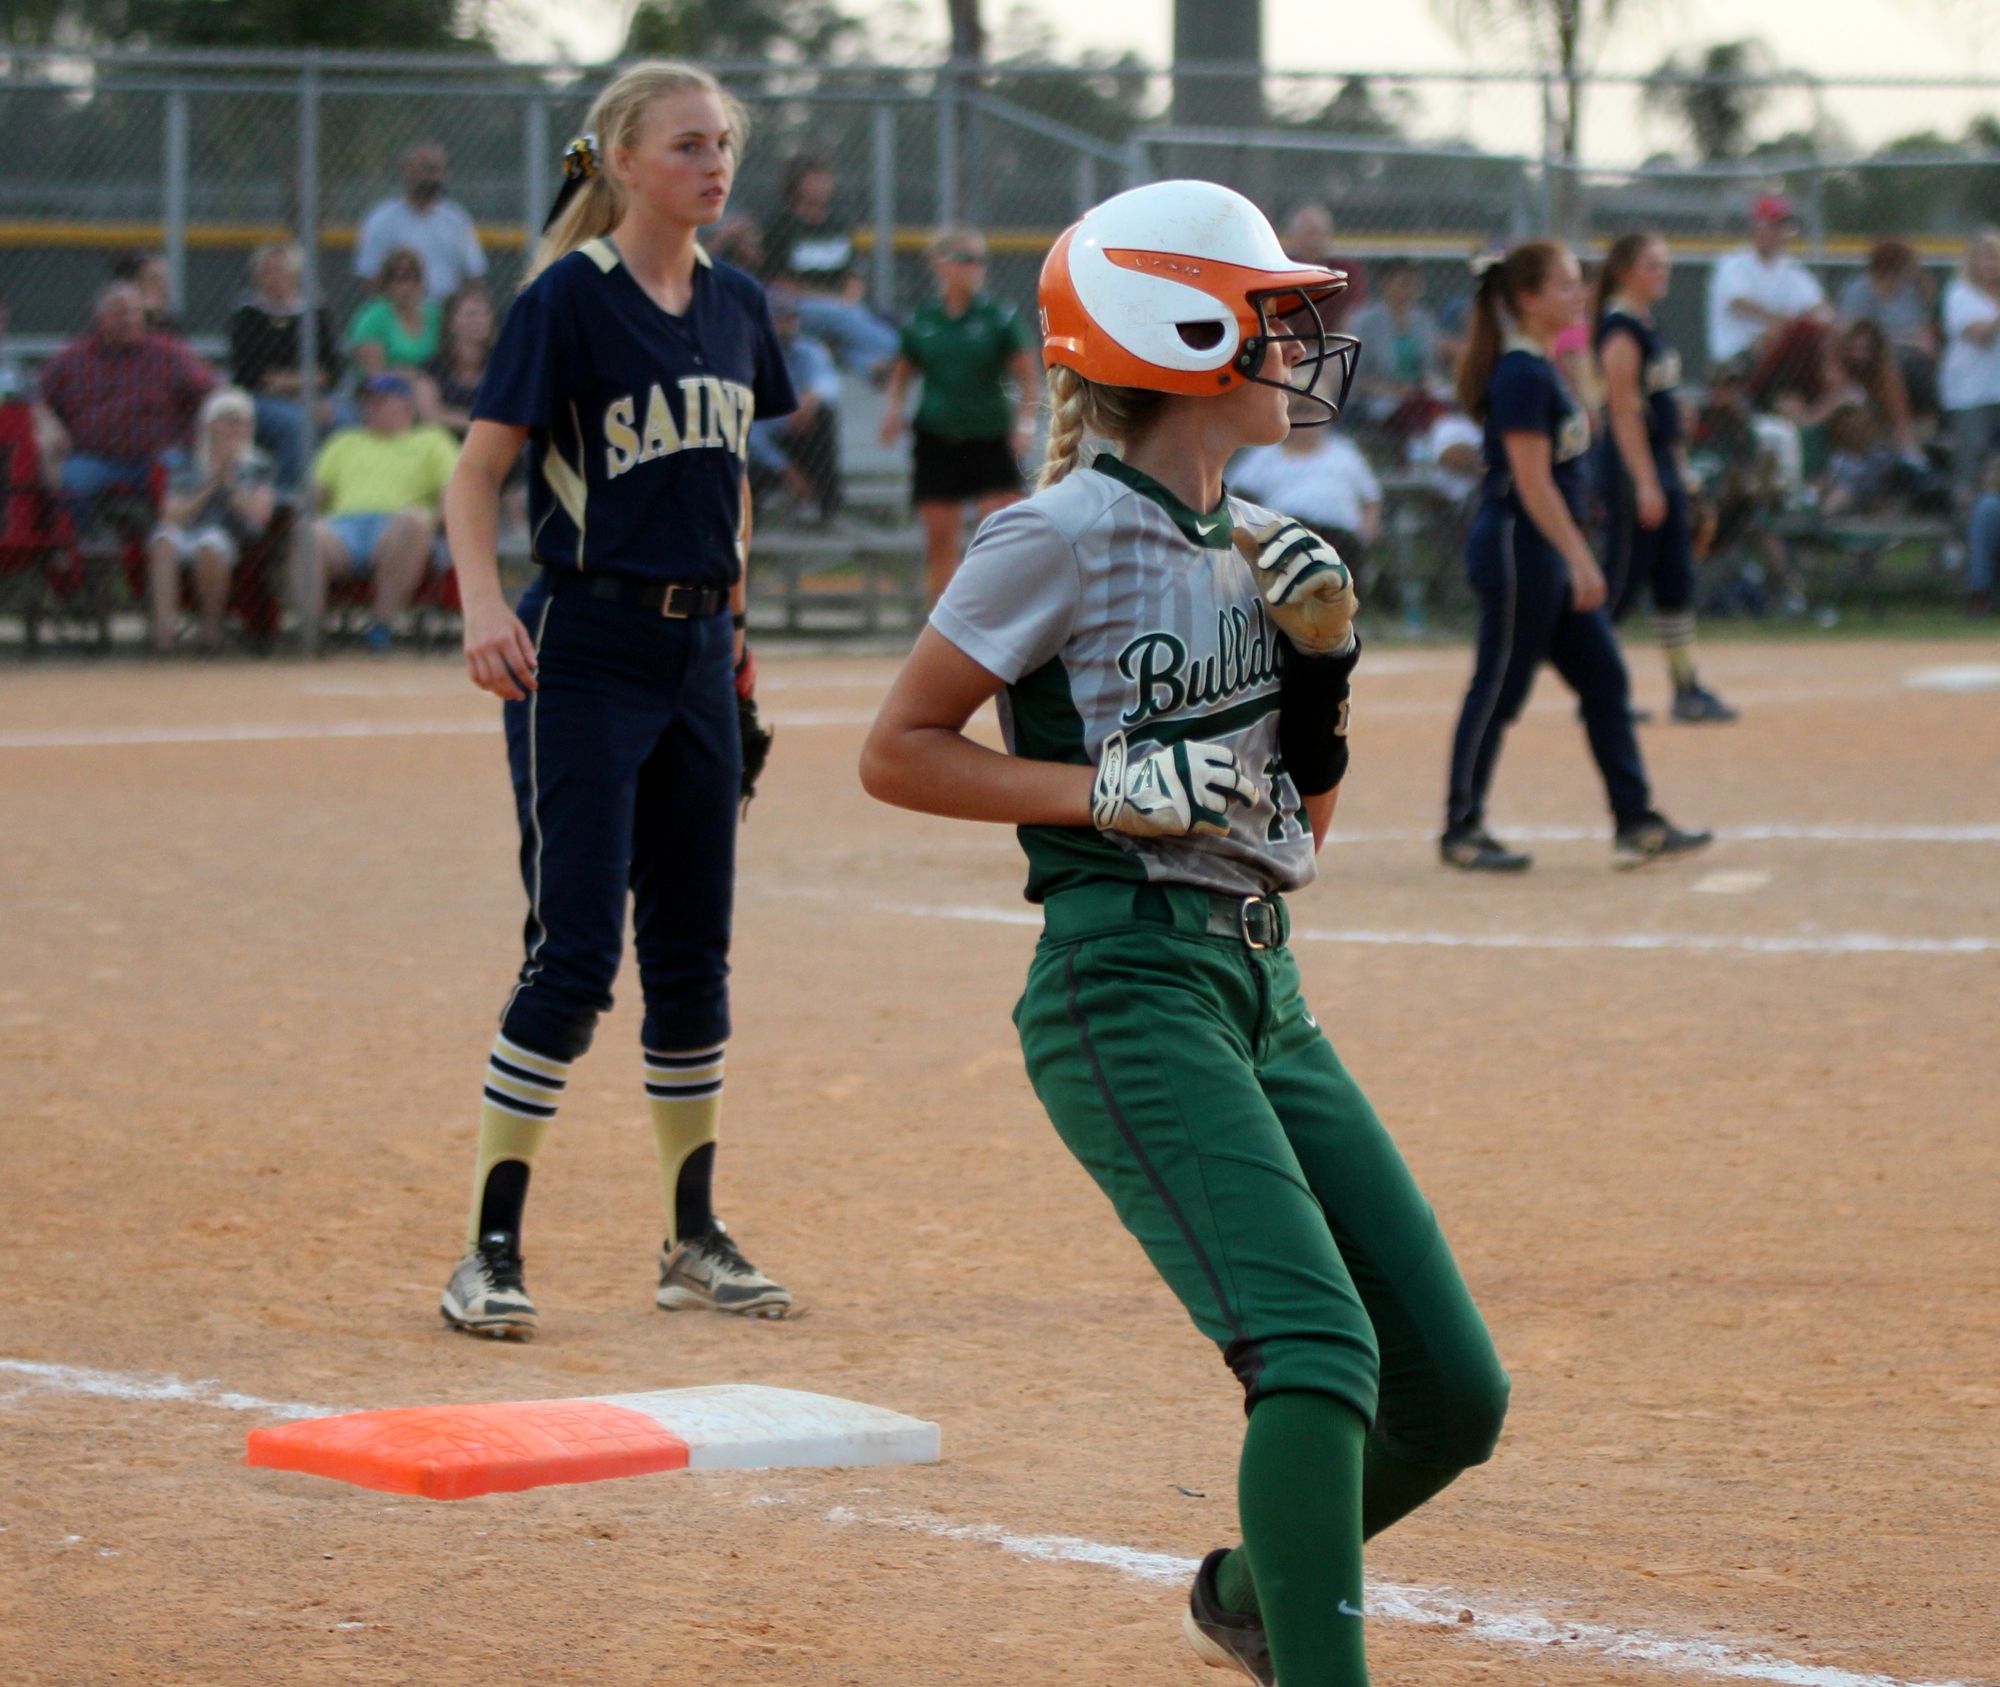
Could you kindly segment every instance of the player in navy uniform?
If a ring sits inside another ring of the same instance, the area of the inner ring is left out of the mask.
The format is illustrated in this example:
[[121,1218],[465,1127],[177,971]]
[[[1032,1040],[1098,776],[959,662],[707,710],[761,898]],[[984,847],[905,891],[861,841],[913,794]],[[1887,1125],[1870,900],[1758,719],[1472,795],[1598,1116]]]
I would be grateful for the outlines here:
[[1681,360],[1653,322],[1653,309],[1667,292],[1672,268],[1664,240],[1643,231],[1620,236],[1608,251],[1598,279],[1594,309],[1594,346],[1604,375],[1608,426],[1597,450],[1597,480],[1606,508],[1605,568],[1611,616],[1620,621],[1643,591],[1650,591],[1655,629],[1674,687],[1673,717],[1687,722],[1732,721],[1737,714],[1699,682],[1693,657],[1695,580],[1678,387]]
[[1475,301],[1472,327],[1456,380],[1466,412],[1483,423],[1485,474],[1479,508],[1467,541],[1467,567],[1480,608],[1475,670],[1454,736],[1442,860],[1471,871],[1519,871],[1531,858],[1502,845],[1484,827],[1486,798],[1506,728],[1516,718],[1545,658],[1574,691],[1614,817],[1614,864],[1625,867],[1685,854],[1711,842],[1711,834],[1682,832],[1654,810],[1630,715],[1628,676],[1604,606],[1606,584],[1578,524],[1586,488],[1589,419],[1550,360],[1554,339],[1580,318],[1586,296],[1575,256],[1557,242],[1537,241],[1518,246],[1483,271]]
[[[492,355],[445,510],[464,605],[466,662],[474,682],[502,698],[528,900],[526,954],[488,1062],[466,1251],[442,1299],[446,1321],[473,1334],[528,1337],[537,1317],[522,1280],[519,1228],[528,1181],[571,1072],[611,999],[630,894],[643,999],[645,1084],[660,1153],[668,1224],[656,1304],[782,1317],[791,1295],[745,1260],[711,1210],[711,1184],[728,1018],[726,979],[743,756],[737,689],[750,679],[742,636],[747,533],[746,440],[752,418],[788,414],[796,402],[761,287],[697,245],[696,230],[721,218],[737,165],[743,112],[704,71],[652,61],[626,70],[598,97],[528,283],[514,303]],[[501,596],[495,555],[500,485],[526,442],[532,551],[542,570],[514,614]]]

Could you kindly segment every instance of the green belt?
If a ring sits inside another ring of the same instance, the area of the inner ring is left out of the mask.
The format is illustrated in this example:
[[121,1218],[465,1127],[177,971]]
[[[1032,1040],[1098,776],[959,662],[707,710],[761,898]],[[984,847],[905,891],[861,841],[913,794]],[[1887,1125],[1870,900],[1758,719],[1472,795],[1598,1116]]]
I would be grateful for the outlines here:
[[1102,882],[1053,893],[1044,901],[1044,941],[1065,944],[1131,927],[1135,924],[1165,926],[1184,934],[1228,938],[1251,949],[1282,949],[1288,941],[1290,921],[1286,904],[1280,895],[1243,896],[1179,884]]

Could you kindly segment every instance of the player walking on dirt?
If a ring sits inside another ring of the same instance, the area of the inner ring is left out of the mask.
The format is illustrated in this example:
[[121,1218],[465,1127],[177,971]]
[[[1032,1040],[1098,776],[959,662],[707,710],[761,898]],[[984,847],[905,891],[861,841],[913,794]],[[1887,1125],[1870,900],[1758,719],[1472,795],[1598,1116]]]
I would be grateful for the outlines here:
[[1468,871],[1520,871],[1531,865],[1528,855],[1508,849],[1485,829],[1485,802],[1506,730],[1517,717],[1545,659],[1577,694],[1591,750],[1605,785],[1614,820],[1614,864],[1623,867],[1677,857],[1708,845],[1712,834],[1679,830],[1655,811],[1631,719],[1629,677],[1605,608],[1606,583],[1579,525],[1586,489],[1590,419],[1558,372],[1550,354],[1556,338],[1580,320],[1586,295],[1576,258],[1558,242],[1534,241],[1515,247],[1481,274],[1467,346],[1457,373],[1458,396],[1468,414],[1483,425],[1485,474],[1479,507],[1467,540],[1467,569],[1480,608],[1475,668],[1453,740],[1442,860]]
[[1685,722],[1728,722],[1737,713],[1700,683],[1694,661],[1694,556],[1679,392],[1680,359],[1654,322],[1653,311],[1667,293],[1672,267],[1666,243],[1659,235],[1640,231],[1619,236],[1606,255],[1596,285],[1593,314],[1595,347],[1605,384],[1607,429],[1598,449],[1597,483],[1606,507],[1605,568],[1610,615],[1617,623],[1643,592],[1650,595],[1655,631],[1674,687],[1673,718]]
[[[704,71],[651,61],[627,69],[597,98],[529,282],[514,303],[492,355],[446,506],[472,680],[502,698],[529,903],[525,958],[487,1065],[466,1256],[454,1271],[441,1308],[453,1327],[489,1336],[530,1336],[538,1319],[522,1279],[519,1230],[529,1177],[576,1061],[611,1001],[631,896],[642,990],[645,1085],[659,1150],[668,1228],[656,1298],[659,1306],[783,1316],[790,1293],[746,1261],[712,1211],[711,1187],[728,1018],[727,971],[743,750],[738,704],[752,680],[743,641],[746,440],[752,417],[787,414],[796,403],[761,287],[700,249],[695,230],[722,217],[736,168],[744,115]],[[501,595],[495,554],[500,486],[525,441],[529,452],[530,525],[540,573],[514,614]]]
[[[1351,379],[1355,341],[1324,332],[1322,311],[1344,283],[1338,272],[1292,262],[1251,202],[1215,184],[1181,181],[1134,189],[1099,206],[1057,241],[1040,281],[1052,417],[1040,492],[986,520],[885,703],[862,756],[863,783],[880,800],[943,816],[1017,824],[1046,926],[1015,1015],[1031,1080],[1055,1127],[1244,1386],[1249,1416],[1238,1480],[1244,1546],[1210,1552],[1196,1577],[1184,1626],[1203,1659],[1285,1687],[1363,1687],[1362,1543],[1493,1452],[1509,1384],[1437,1224],[1395,1146],[1303,1001],[1282,892],[1308,884],[1346,764],[1347,683],[1358,656],[1349,574],[1330,547],[1302,527],[1225,493],[1221,471],[1237,448],[1283,440],[1289,420],[1331,421]],[[1009,754],[968,740],[965,722],[997,695]],[[1086,433],[1118,442],[1086,465]]]

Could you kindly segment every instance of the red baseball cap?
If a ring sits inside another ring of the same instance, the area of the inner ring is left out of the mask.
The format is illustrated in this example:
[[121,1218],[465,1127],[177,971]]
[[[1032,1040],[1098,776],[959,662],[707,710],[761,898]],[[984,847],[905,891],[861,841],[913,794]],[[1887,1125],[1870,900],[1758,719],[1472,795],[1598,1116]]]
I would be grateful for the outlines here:
[[1795,220],[1793,208],[1789,200],[1783,195],[1771,194],[1760,197],[1755,203],[1752,215],[1753,223],[1788,223]]

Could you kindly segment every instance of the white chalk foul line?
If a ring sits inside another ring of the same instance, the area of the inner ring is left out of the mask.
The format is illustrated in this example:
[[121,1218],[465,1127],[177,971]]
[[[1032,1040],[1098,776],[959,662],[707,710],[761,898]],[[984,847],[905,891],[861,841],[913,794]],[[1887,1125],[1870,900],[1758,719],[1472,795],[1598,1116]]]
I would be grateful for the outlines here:
[[185,1382],[171,1376],[147,1377],[49,1363],[0,1359],[0,1374],[18,1376],[26,1382],[58,1392],[133,1401],[162,1401],[195,1404],[225,1410],[262,1412],[281,1417],[300,1419],[336,1415],[343,1409],[296,1402],[273,1401],[224,1389],[215,1379]]
[[355,721],[228,724],[221,725],[56,729],[0,732],[0,749],[22,749],[189,744],[495,733],[500,725],[496,718],[414,721]]
[[[1894,825],[1769,823],[1714,827],[1717,839],[1729,842],[1794,841],[1833,842],[2000,843],[2000,822],[1983,823]],[[1608,843],[1612,835],[1608,827],[1540,826],[1502,826],[1498,828],[1509,840],[1558,842],[1581,841]],[[1408,829],[1344,830],[1336,828],[1328,833],[1327,844],[1435,842],[1435,831]]]
[[[1596,1623],[1560,1621],[1532,1611],[1471,1599],[1453,1590],[1370,1583],[1365,1591],[1368,1614],[1379,1619],[1453,1627],[1468,1637],[1491,1643],[1562,1649],[1684,1673],[1778,1683],[1788,1687],[1969,1687],[1963,1682],[1906,1682],[1896,1677],[1793,1662],[1764,1653],[1743,1651],[1716,1641],[1670,1637],[1646,1630],[1622,1630]],[[1184,1585],[1198,1567],[1198,1559],[1058,1535],[1023,1535],[995,1525],[957,1523],[929,1512],[871,1512],[838,1505],[826,1514],[835,1526],[865,1525],[991,1545],[1018,1557],[1048,1562],[1070,1562],[1101,1566],[1145,1582]],[[1460,1613],[1470,1610],[1474,1621],[1466,1626]]]
[[[1674,933],[1650,933],[1587,935],[1419,932],[1294,928],[1290,940],[1357,945],[1538,950],[1579,950],[1592,949],[1780,954],[1850,954],[1895,953],[1956,955],[2000,952],[2000,937],[1904,938],[1865,933],[1760,937]],[[1040,928],[1043,916],[1033,911],[970,905],[918,905],[874,903],[876,911],[910,916]]]

